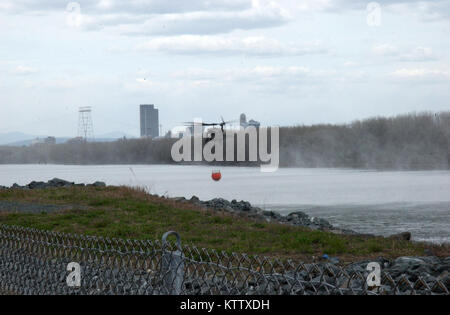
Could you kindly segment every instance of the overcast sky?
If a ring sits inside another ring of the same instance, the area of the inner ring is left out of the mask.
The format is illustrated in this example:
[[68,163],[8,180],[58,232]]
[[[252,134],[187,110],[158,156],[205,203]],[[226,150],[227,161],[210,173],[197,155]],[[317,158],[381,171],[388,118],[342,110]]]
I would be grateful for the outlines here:
[[198,116],[207,121],[216,121],[222,115],[226,120],[237,119],[242,112],[266,125],[288,125],[321,123],[341,123],[377,115],[393,115],[414,111],[450,111],[450,0],[416,1],[384,0],[368,6],[370,1],[354,0],[208,0],[80,0],[75,3],[53,0],[0,0],[0,133],[19,131],[34,134],[62,136],[76,136],[79,106],[92,106],[95,134],[119,131],[134,135],[139,134],[138,105],[142,103],[155,104],[160,111],[160,120],[164,130]]

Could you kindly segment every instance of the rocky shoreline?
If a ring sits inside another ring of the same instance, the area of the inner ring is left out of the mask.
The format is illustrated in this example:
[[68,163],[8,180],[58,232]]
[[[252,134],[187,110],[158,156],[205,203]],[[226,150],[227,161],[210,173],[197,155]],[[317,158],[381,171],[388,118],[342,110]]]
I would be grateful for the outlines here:
[[[364,234],[348,229],[341,229],[334,226],[326,219],[311,216],[301,211],[295,211],[285,216],[273,211],[268,210],[264,210],[258,207],[254,207],[247,201],[239,201],[235,200],[229,201],[222,198],[215,198],[204,202],[194,195],[190,200],[182,197],[169,198],[172,200],[183,203],[189,202],[207,209],[211,209],[217,211],[224,211],[236,214],[243,214],[252,219],[289,225],[309,228],[313,230],[318,230],[325,231],[337,234],[350,235],[355,235],[367,237],[376,237],[376,235],[370,234]],[[391,235],[388,237],[402,240],[411,240],[411,233],[406,231],[401,233]]]
[[258,207],[254,207],[247,201],[239,201],[235,200],[229,201],[222,198],[215,198],[207,201],[203,201],[194,195],[190,200],[182,197],[169,198],[172,200],[183,203],[192,203],[207,209],[218,211],[225,211],[231,213],[247,215],[249,218],[262,220],[266,222],[275,222],[295,226],[307,227],[316,230],[323,230],[334,231],[341,234],[357,234],[356,232],[349,230],[341,230],[334,228],[330,222],[324,219],[315,217],[311,217],[305,213],[300,211],[293,212],[286,216],[284,216],[276,212],[268,210],[264,210]]
[[54,178],[46,182],[40,181],[33,181],[26,185],[22,186],[15,183],[10,187],[0,186],[0,189],[43,189],[50,188],[71,187],[77,186],[81,187],[85,186],[104,187],[107,185],[103,182],[97,181],[91,184],[78,183],[78,184],[61,179],[57,178]]
[[[239,201],[235,200],[229,201],[222,198],[216,198],[205,201],[200,200],[196,195],[188,199],[181,197],[174,197],[169,199],[179,203],[189,203],[194,204],[203,208],[215,211],[224,211],[235,214],[243,215],[255,220],[284,224],[293,226],[304,227],[314,230],[318,230],[325,231],[337,234],[350,235],[355,235],[367,237],[375,237],[375,235],[369,234],[362,234],[352,230],[346,229],[342,229],[335,227],[328,221],[322,218],[313,217],[301,211],[295,211],[285,216],[273,211],[267,210],[252,206],[248,201]],[[40,181],[33,181],[26,185],[22,186],[15,183],[10,187],[0,186],[0,189],[39,189],[69,187],[106,187],[106,183],[98,181],[91,184],[77,183],[72,182],[57,178],[54,178],[46,182]],[[411,240],[411,232],[404,232],[392,235],[390,237],[403,240]]]

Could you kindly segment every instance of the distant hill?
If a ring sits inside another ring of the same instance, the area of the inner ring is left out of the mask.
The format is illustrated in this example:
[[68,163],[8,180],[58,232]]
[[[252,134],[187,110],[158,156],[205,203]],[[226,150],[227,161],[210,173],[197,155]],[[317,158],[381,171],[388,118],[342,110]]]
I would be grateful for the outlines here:
[[[0,145],[15,146],[27,146],[31,145],[33,141],[37,138],[42,139],[49,137],[45,135],[39,135],[41,136],[27,134],[19,132],[12,132],[10,133],[0,134]],[[114,131],[116,132],[111,132],[99,135],[95,138],[94,142],[110,142],[125,137],[129,139],[137,137],[129,135],[119,131]],[[56,137],[56,144],[64,143],[72,137]]]
[[[3,144],[0,145],[15,146],[27,146],[31,145],[36,138],[43,139],[47,138],[46,136],[43,136],[39,137],[34,137],[30,139],[19,141]],[[61,137],[63,138],[56,138],[56,142],[57,144],[64,143],[70,139],[71,138],[65,137]]]
[[0,134],[0,145],[6,145],[10,143],[12,143],[30,140],[30,139],[34,139],[37,137],[45,137],[43,136],[39,136],[26,134],[21,132],[12,132],[8,133]]

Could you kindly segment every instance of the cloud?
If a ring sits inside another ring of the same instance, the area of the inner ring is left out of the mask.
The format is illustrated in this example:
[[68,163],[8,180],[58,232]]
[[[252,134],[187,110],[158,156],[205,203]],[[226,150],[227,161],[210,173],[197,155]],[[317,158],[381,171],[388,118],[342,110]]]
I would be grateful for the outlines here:
[[372,49],[373,54],[384,57],[388,57],[393,59],[397,61],[407,61],[411,62],[428,61],[437,60],[438,56],[433,52],[432,48],[420,46],[410,49],[402,48],[398,48],[397,46],[389,44],[381,44],[379,45],[375,45]]
[[423,61],[436,60],[437,56],[433,53],[432,49],[428,47],[417,47],[413,49],[413,50],[402,55],[401,58],[402,59],[406,61]]
[[304,0],[300,1],[292,0],[282,0],[282,3],[290,3],[292,8],[301,13],[324,12],[340,13],[351,10],[358,11],[365,11],[369,2],[375,2],[380,4],[382,11],[403,15],[415,16],[422,21],[426,22],[439,21],[445,20],[450,21],[450,0],[362,0]]
[[206,87],[211,88],[218,88],[222,91],[229,89],[231,87],[243,87],[245,91],[265,94],[270,95],[281,93],[302,93],[307,90],[315,90],[319,93],[323,89],[331,84],[349,84],[362,83],[367,81],[367,74],[362,71],[347,71],[341,72],[331,69],[313,69],[309,67],[299,66],[254,66],[256,67],[234,68],[224,69],[190,68],[178,71],[172,74],[174,81],[180,86],[189,87],[189,89]]
[[345,61],[343,64],[343,66],[348,68],[357,67],[359,66],[359,63],[351,60],[347,60],[349,61]]
[[242,10],[250,7],[252,2],[251,0],[216,0],[212,1],[200,0],[169,0],[171,1],[163,0],[130,0],[126,1],[120,0],[98,0],[96,1],[89,1],[97,4],[93,7],[99,11],[108,12],[136,12],[140,13],[144,12],[151,13],[168,13],[181,12],[204,11],[213,11],[220,10],[231,11]]
[[336,77],[336,71],[322,70],[313,70],[307,67],[297,66],[255,66],[257,67],[243,68],[221,69],[215,70],[200,68],[191,68],[173,73],[173,77],[178,79],[193,80],[213,80],[225,82],[230,81],[261,82],[267,82],[284,80],[291,81],[320,81],[325,78]]
[[[369,1],[359,0],[278,0],[171,0],[78,0],[81,11],[81,27],[85,30],[95,31],[104,30],[110,30],[119,34],[134,36],[161,36],[191,34],[198,34],[207,35],[226,33],[236,30],[262,29],[283,25],[293,20],[296,13],[325,12],[331,12],[340,13],[351,10],[365,10]],[[402,14],[411,14],[420,15],[422,20],[428,21],[449,18],[450,12],[450,0],[418,1],[392,0],[379,0],[383,10],[388,10]],[[43,14],[57,12],[68,14],[67,5],[70,1],[63,3],[52,0],[1,0],[0,11],[18,13],[36,13]]]
[[182,0],[133,0],[127,1],[105,0],[77,0],[77,12],[72,12],[54,1],[18,0],[14,2],[8,0],[0,9],[9,12],[21,13],[28,12],[36,12],[42,14],[53,12],[61,12],[62,14],[79,13],[82,28],[86,30],[94,30],[111,29],[121,34],[130,35],[167,35],[190,34],[213,34],[224,33],[239,29],[245,30],[278,26],[288,22],[292,17],[289,11],[282,7],[277,1],[269,0],[218,0],[213,1],[199,0],[190,1]]
[[424,9],[423,19],[426,21],[436,21],[443,20],[450,21],[450,1],[434,1],[436,2],[427,3],[427,4]]
[[419,82],[437,83],[439,82],[448,81],[450,78],[450,71],[448,70],[429,69],[423,68],[409,69],[405,68],[403,69],[399,69],[389,74],[390,77],[398,81]]
[[392,45],[388,44],[378,44],[380,45],[376,45],[372,48],[372,52],[377,55],[386,56],[390,56],[399,54],[398,53],[398,48]]
[[93,74],[64,74],[60,73],[58,74],[43,78],[38,78],[30,77],[25,80],[22,80],[20,86],[26,88],[30,88],[42,90],[71,90],[80,88],[84,89],[101,86],[109,88],[111,86],[116,85],[121,82],[121,78],[114,76],[109,76]]
[[13,6],[13,3],[11,2],[7,2],[7,1],[5,2],[0,2],[0,11],[8,11],[12,10]]
[[332,74],[319,71],[314,71],[306,67],[296,66],[287,67],[277,66],[257,66],[255,67],[219,69],[191,68],[175,72],[172,75],[178,85],[192,89],[199,88],[203,91],[205,87],[211,89],[218,88],[223,91],[231,86],[236,86],[245,87],[246,92],[263,93],[275,93],[289,92],[304,86],[318,86],[323,84],[326,78]]
[[[87,14],[119,13],[158,14],[179,12],[221,10],[242,10],[251,6],[251,0],[216,0],[212,1],[202,0],[169,0],[129,0],[125,1],[121,0],[76,0],[75,2],[79,4],[83,12]],[[38,12],[40,13],[48,11],[64,11],[69,1],[64,2],[52,0],[2,0],[0,9],[21,13],[26,12]]]
[[326,11],[334,8],[336,4],[333,0],[306,0],[302,1],[296,2],[296,9],[300,11],[301,12],[322,11]]
[[[308,13],[313,12],[339,12],[351,10],[366,10],[367,4],[372,1],[363,0],[277,0],[176,0],[77,0],[81,7],[83,14],[98,17],[105,14],[118,15],[157,15],[197,12],[240,12],[261,7],[276,7],[291,11]],[[425,21],[441,20],[450,18],[450,0],[377,0],[383,10],[388,10],[392,12],[418,15]],[[13,12],[17,13],[32,12],[44,13],[50,11],[65,11],[67,5],[70,1],[64,2],[49,0],[1,0],[0,5],[0,11]]]
[[33,74],[38,72],[39,71],[35,68],[27,66],[21,65],[19,65],[15,67],[12,72],[15,74],[20,75],[28,75]]
[[216,34],[229,32],[233,30],[240,29],[246,30],[251,29],[271,27],[281,25],[289,21],[291,17],[290,13],[284,9],[275,1],[257,0],[253,0],[249,8],[241,11],[225,10],[220,10],[197,11],[177,13],[151,14],[137,14],[123,13],[105,14],[89,16],[85,17],[84,28],[91,30],[96,30],[109,27],[120,26],[115,30],[122,34],[129,35],[149,36],[156,35],[204,34]]
[[309,54],[316,54],[327,53],[326,49],[322,47],[320,43],[316,42],[300,45],[291,43],[287,44],[283,43],[278,40],[260,36],[248,37],[213,36],[203,35],[180,35],[182,36],[164,37],[160,37],[152,39],[142,44],[136,46],[136,50],[141,51],[152,51],[176,54],[208,54],[225,55],[242,54],[258,56],[304,55]]
[[389,6],[388,8],[391,12],[399,14],[406,14],[410,15],[415,16],[424,22],[450,21],[450,0],[428,0],[426,1],[396,1]]

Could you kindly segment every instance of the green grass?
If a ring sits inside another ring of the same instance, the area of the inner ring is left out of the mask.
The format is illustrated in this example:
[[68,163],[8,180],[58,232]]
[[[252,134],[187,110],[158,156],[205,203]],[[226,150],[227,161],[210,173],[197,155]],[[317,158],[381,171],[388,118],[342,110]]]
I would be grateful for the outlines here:
[[[320,256],[324,253],[348,260],[379,256],[392,257],[408,255],[423,255],[424,250],[428,245],[382,238],[370,238],[359,236],[343,236],[321,231],[312,231],[308,229],[251,220],[247,218],[226,213],[207,211],[189,203],[177,203],[172,200],[149,195],[141,190],[123,187],[76,187],[70,188],[35,190],[0,190],[0,199],[25,203],[60,204],[62,210],[55,213],[26,214],[20,213],[0,213],[0,223],[68,233],[78,233],[109,237],[159,240],[164,232],[174,230],[180,234],[183,242],[199,247],[212,248],[229,252],[238,252],[295,258],[309,260],[314,256]],[[63,210],[70,204],[73,210]]]

